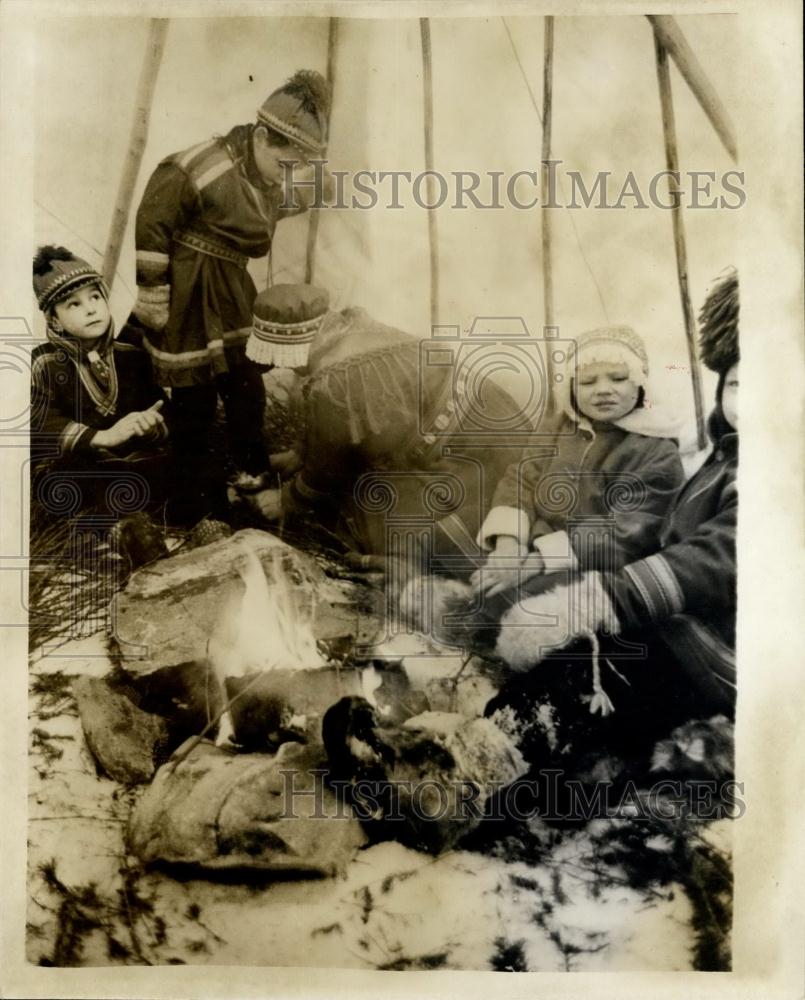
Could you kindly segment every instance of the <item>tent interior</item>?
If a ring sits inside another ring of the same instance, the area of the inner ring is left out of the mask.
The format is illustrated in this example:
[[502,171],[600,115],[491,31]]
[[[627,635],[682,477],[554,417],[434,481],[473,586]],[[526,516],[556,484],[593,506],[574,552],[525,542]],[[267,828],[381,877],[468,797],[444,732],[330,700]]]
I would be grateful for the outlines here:
[[[44,554],[28,598],[39,633],[29,627],[32,746],[28,825],[29,962],[45,965],[195,964],[345,967],[398,970],[435,968],[556,971],[728,969],[732,822],[713,824],[710,842],[683,823],[674,832],[675,868],[667,868],[665,842],[648,830],[634,887],[602,854],[621,838],[620,821],[558,835],[535,826],[519,853],[476,855],[468,865],[459,849],[435,858],[392,841],[375,845],[349,866],[347,880],[279,879],[261,891],[242,885],[130,868],[122,837],[136,793],[121,795],[121,780],[100,780],[72,692],[74,687],[116,720],[109,743],[116,754],[126,728],[113,713],[133,711],[128,686],[167,699],[163,715],[144,695],[142,715],[185,725],[183,673],[203,678],[205,718],[210,725],[208,627],[231,608],[220,596],[239,586],[238,542],[174,537],[176,560],[144,560],[142,622],[156,656],[133,634],[123,641],[145,672],[117,690],[120,663],[107,654],[111,608],[129,569],[112,561],[107,576],[74,559],[84,578],[54,571],[45,531],[37,544]],[[432,325],[432,220],[436,221],[439,274],[438,323],[469,334],[477,317],[486,329],[506,330],[520,318],[534,339],[545,333],[543,214],[540,206],[454,207],[458,172],[480,174],[479,199],[489,205],[491,177],[541,170],[544,16],[468,16],[428,18],[432,53],[433,167],[448,179],[449,196],[431,215],[401,183],[403,208],[388,208],[390,185],[378,182],[375,208],[326,208],[319,213],[313,281],[329,289],[332,309],[361,306],[379,321],[427,339]],[[94,14],[84,5],[80,16],[46,16],[35,22],[34,244],[61,243],[101,269],[130,144],[139,83],[153,23],[145,16]],[[644,337],[652,369],[648,396],[680,417],[679,445],[689,470],[701,459],[671,211],[627,196],[620,207],[551,209],[553,316],[562,339],[602,325],[630,325]],[[150,121],[111,292],[111,310],[120,330],[136,299],[134,218],[148,178],[162,158],[252,121],[266,97],[301,67],[326,72],[331,21],[328,17],[170,17],[150,108]],[[588,190],[606,172],[613,203],[631,175],[643,193],[667,165],[653,31],[645,15],[554,17],[552,156],[559,164],[558,201],[570,202],[569,172],[577,171]],[[378,3],[375,18],[338,17],[327,159],[331,171],[425,171],[425,80],[420,20]],[[683,208],[691,305],[695,314],[713,280],[735,261],[740,212],[688,207]],[[670,61],[680,170],[715,172],[714,197],[724,190],[719,179],[736,166],[685,80]],[[495,687],[481,663],[476,676],[463,655],[451,664],[425,645],[410,655],[433,696],[431,715],[459,716],[458,693],[469,692],[462,710],[478,724]],[[719,15],[677,17],[679,26],[729,112],[739,119],[734,85],[739,72],[737,16]],[[266,545],[291,549],[339,610],[367,597],[366,627],[387,626],[384,582],[329,577],[313,557],[267,532],[249,531]],[[270,257],[248,264],[256,285],[305,281],[310,212],[281,222]],[[333,704],[324,677],[364,684],[335,657],[314,680],[301,672],[292,691]],[[60,916],[71,899],[97,922],[90,934],[67,935]],[[250,611],[260,651],[274,654],[273,618]],[[705,416],[713,398],[715,375],[702,369]],[[654,885],[658,866],[676,881],[667,892]],[[32,328],[44,339],[44,319],[31,299]],[[516,193],[527,204],[536,192],[525,176]],[[151,746],[140,794],[158,766]],[[623,859],[633,862],[632,841],[624,841]],[[156,621],[171,641],[154,639]],[[690,896],[677,888],[689,875]],[[152,583],[164,571],[164,590]],[[198,652],[187,651],[203,632]],[[67,517],[56,526],[67,537]]]
[[[100,266],[129,142],[138,78],[150,26],[146,17],[45,18],[37,34],[35,233],[36,242],[62,242]],[[648,344],[655,398],[662,398],[683,418],[682,451],[695,450],[694,410],[670,212],[627,196],[619,209],[559,208],[552,212],[555,321],[563,338],[606,323],[631,324]],[[134,302],[134,215],[146,181],[161,158],[252,119],[264,98],[299,67],[326,69],[329,17],[178,18],[171,19],[152,103],[149,131],[113,288],[112,311],[120,325]],[[552,158],[560,161],[558,200],[569,203],[567,171],[579,171],[589,189],[598,171],[609,171],[610,201],[615,202],[630,170],[643,190],[666,164],[652,29],[644,15],[555,18]],[[471,17],[431,18],[434,167],[443,174],[473,170],[483,178],[477,194],[485,206],[492,201],[489,173],[540,170],[544,17]],[[414,178],[424,170],[422,52],[417,18],[338,18],[328,159],[330,170],[410,171]],[[402,209],[388,209],[388,181],[375,208],[330,208],[320,213],[314,280],[330,289],[332,306],[363,305],[375,318],[423,337],[430,335],[428,211],[415,203],[403,182]],[[522,317],[532,337],[540,337],[544,320],[540,207],[519,209],[502,198],[503,208],[454,207],[455,183],[438,209],[439,323],[469,330],[475,317]],[[737,212],[685,208],[689,285],[694,311],[703,299],[709,284],[735,257]],[[735,167],[692,92],[671,64],[680,169],[724,172]],[[733,15],[681,16],[680,27],[727,107],[737,66]],[[272,252],[273,282],[304,280],[309,213],[282,222]],[[249,264],[259,290],[269,280],[265,259]],[[527,205],[536,189],[524,178],[516,194]],[[704,399],[712,399],[712,378],[704,371]],[[61,152],[69,134],[71,155]]]

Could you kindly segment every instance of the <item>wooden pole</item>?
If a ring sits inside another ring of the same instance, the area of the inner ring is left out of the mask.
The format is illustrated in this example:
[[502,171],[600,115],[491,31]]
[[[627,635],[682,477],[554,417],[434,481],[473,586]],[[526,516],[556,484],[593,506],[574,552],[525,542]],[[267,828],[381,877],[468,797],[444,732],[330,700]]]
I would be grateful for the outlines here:
[[[338,18],[330,17],[329,22],[326,74],[326,79],[330,87],[331,95],[331,105],[329,110],[325,127],[325,141],[322,159],[326,158],[327,143],[329,139],[330,123],[332,112],[332,95],[334,90],[335,78],[336,50],[338,31]],[[320,221],[320,210],[313,210],[309,213],[309,222],[307,234],[305,277],[305,282],[309,284],[313,282],[315,267],[315,258],[317,239]]]
[[[424,138],[426,171],[432,172],[434,168],[433,133],[433,111],[432,56],[429,20],[421,17],[420,22],[423,69],[424,120]],[[428,222],[430,261],[430,315],[431,327],[437,326],[439,321],[439,270],[437,218],[434,209],[428,209]],[[428,172],[427,181],[428,204],[434,204],[434,176]]]
[[543,280],[545,327],[554,327],[554,312],[552,270],[551,222],[550,209],[546,208],[547,192],[550,175],[550,166],[552,127],[553,57],[554,47],[554,16],[545,16],[544,21],[543,110],[542,135],[542,186],[543,194],[541,218],[542,226]]
[[[541,180],[543,194],[541,210],[541,228],[545,337],[555,336],[555,329],[552,265],[552,223],[551,208],[547,207],[550,176],[550,166],[552,131],[553,61],[554,53],[554,16],[545,16],[544,21],[543,103],[542,120]],[[546,358],[548,385],[553,389],[555,363],[550,349]],[[555,395],[551,390],[551,400],[553,405]]]
[[706,447],[706,439],[701,376],[695,342],[695,324],[688,284],[686,245],[681,203],[678,156],[668,53],[659,37],[655,34],[656,63],[660,96],[667,168],[669,172],[669,189],[672,201],[672,218],[678,277],[690,368],[692,381],[699,449]]
[[671,56],[680,72],[700,104],[732,159],[737,161],[737,143],[735,131],[727,111],[684,35],[675,18],[669,15],[646,15],[653,26],[655,36]]
[[119,185],[104,255],[102,273],[107,284],[111,289],[117,268],[138,174],[147,139],[151,107],[157,76],[163,53],[169,20],[160,18],[150,20],[148,41],[138,83],[134,116],[127,155]]

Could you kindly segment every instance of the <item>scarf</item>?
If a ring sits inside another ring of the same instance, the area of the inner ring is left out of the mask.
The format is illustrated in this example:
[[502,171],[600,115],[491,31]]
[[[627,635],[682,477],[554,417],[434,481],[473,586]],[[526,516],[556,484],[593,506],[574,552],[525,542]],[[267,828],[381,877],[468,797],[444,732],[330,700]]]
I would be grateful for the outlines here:
[[110,323],[106,333],[86,346],[62,331],[56,329],[48,322],[46,335],[49,342],[55,345],[68,356],[75,366],[82,384],[95,405],[98,412],[105,416],[112,416],[116,411],[119,387],[114,356],[114,320],[110,318]]

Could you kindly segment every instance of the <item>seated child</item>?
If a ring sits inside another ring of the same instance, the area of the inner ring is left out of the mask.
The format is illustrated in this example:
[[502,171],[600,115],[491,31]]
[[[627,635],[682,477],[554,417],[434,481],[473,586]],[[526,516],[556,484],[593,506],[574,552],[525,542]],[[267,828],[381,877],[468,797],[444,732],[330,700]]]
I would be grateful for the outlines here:
[[77,500],[69,514],[80,508],[106,504],[114,514],[131,513],[161,499],[165,455],[162,446],[168,434],[163,408],[166,397],[154,384],[149,357],[138,343],[136,333],[126,327],[116,340],[106,284],[95,269],[63,247],[41,246],[33,262],[33,285],[39,306],[47,320],[47,341],[33,349],[31,367],[31,451],[34,468],[34,494],[41,505],[55,513],[66,513],[59,503],[59,483],[69,480]]
[[474,588],[491,596],[545,573],[575,569],[615,569],[656,549],[663,517],[684,478],[677,445],[669,439],[670,425],[662,427],[658,411],[646,405],[645,389],[649,361],[641,338],[629,327],[607,327],[579,335],[557,388],[559,421],[537,435],[521,461],[510,465],[497,487],[477,541],[490,552],[486,564],[471,577]]
[[[666,735],[676,725],[718,714],[733,716],[736,687],[735,641],[738,432],[737,411],[739,353],[738,336],[738,277],[732,270],[714,286],[701,312],[701,352],[704,363],[719,375],[715,406],[708,425],[714,451],[680,491],[663,523],[654,551],[610,572],[588,572],[567,581],[558,576],[558,585],[510,608],[502,618],[495,651],[521,678],[514,681],[503,702],[522,706],[524,715],[539,700],[579,686],[589,689],[590,675],[584,660],[561,652],[596,635],[613,643],[602,662],[595,700],[589,707],[576,695],[576,706],[567,706],[566,727],[557,739],[599,744],[608,726],[635,741],[642,727],[653,740]],[[605,715],[615,706],[614,724],[590,714],[597,705]]]

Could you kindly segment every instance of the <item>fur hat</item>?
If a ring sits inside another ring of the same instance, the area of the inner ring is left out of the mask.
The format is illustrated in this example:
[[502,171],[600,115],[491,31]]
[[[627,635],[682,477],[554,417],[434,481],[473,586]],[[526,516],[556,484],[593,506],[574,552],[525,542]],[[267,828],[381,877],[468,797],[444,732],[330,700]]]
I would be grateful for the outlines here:
[[299,70],[280,88],[274,91],[257,111],[258,122],[267,126],[286,137],[291,143],[296,144],[313,153],[320,154],[324,150],[331,95],[329,84],[318,72],[310,70]]
[[706,366],[716,373],[723,374],[739,361],[739,290],[737,270],[731,267],[727,273],[716,281],[705,300],[699,315],[700,339],[700,351],[702,360]]
[[291,368],[306,365],[310,345],[329,308],[329,295],[326,290],[307,284],[277,284],[261,292],[254,301],[253,327],[246,348],[247,357],[259,364]]
[[50,245],[46,245],[39,248],[33,262],[33,287],[39,307],[44,313],[48,313],[53,306],[81,287],[97,284],[104,296],[108,298],[108,291],[101,275],[88,263],[63,247]]

